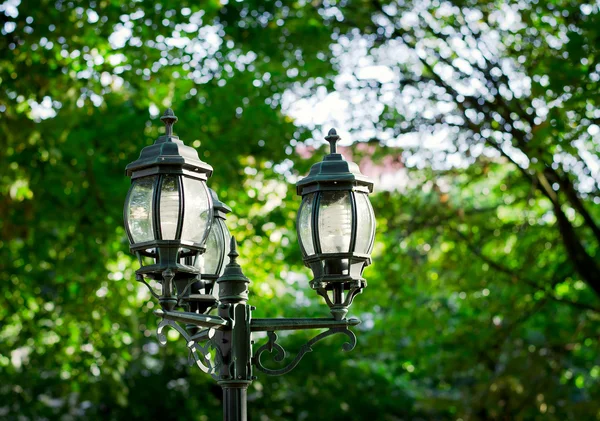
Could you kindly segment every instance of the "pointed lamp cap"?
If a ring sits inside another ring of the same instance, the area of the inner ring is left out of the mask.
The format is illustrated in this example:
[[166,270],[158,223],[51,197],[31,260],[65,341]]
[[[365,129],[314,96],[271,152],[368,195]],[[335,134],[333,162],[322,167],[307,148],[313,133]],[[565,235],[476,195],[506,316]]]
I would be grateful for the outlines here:
[[173,126],[178,120],[178,119],[175,115],[173,110],[171,108],[167,108],[167,109],[164,113],[160,118],[163,122],[165,125],[165,135],[168,136],[172,136],[173,134]]
[[241,266],[237,262],[237,258],[239,254],[237,250],[237,244],[235,240],[234,236],[231,236],[230,251],[228,255],[229,257],[229,262],[226,266],[223,273],[219,278],[217,282],[220,284],[226,282],[245,282],[249,283],[250,281],[243,273]]
[[341,138],[337,133],[337,132],[335,128],[331,128],[328,133],[328,134],[325,138],[326,141],[329,142],[330,146],[330,154],[336,154],[337,152],[337,143]]

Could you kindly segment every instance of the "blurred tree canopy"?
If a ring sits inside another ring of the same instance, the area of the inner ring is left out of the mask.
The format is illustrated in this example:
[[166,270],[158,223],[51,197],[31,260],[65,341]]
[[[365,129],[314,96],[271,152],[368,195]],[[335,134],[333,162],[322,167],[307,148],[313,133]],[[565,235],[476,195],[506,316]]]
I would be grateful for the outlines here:
[[[174,131],[216,169],[209,184],[235,211],[227,223],[241,245],[241,262],[249,278],[257,317],[327,316],[327,309],[308,287],[309,271],[303,268],[294,230],[298,202],[293,184],[325,151],[321,141],[324,105],[341,107],[336,116],[355,144],[344,152],[379,180],[373,200],[379,225],[373,265],[365,272],[369,285],[350,311],[364,322],[358,328],[359,346],[347,355],[334,338],[320,345],[290,374],[279,379],[260,375],[248,393],[252,420],[328,419],[351,420],[448,419],[600,419],[600,301],[600,51],[600,13],[598,3],[558,0],[506,1],[220,1],[186,2],[46,1],[8,0],[0,4],[0,295],[0,417],[10,419],[220,419],[220,389],[197,369],[188,367],[185,344],[172,335],[166,348],[158,348],[150,295],[134,281],[135,261],[130,257],[122,223],[122,205],[129,185],[123,167],[160,134],[159,112],[171,105],[180,119]],[[290,350],[299,348],[306,336],[298,334],[283,338]]]

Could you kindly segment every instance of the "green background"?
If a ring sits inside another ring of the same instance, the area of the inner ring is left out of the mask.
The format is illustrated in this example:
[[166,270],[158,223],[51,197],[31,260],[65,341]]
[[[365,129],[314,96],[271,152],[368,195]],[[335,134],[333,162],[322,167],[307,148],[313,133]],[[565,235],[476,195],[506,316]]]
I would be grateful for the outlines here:
[[[599,55],[600,6],[573,1],[372,1],[222,2],[48,1],[8,0],[0,6],[0,419],[130,419],[219,420],[221,391],[209,377],[188,364],[185,343],[171,335],[168,347],[157,347],[155,304],[134,278],[135,269],[122,224],[123,203],[129,184],[123,168],[162,132],[159,112],[171,105],[179,119],[174,131],[216,169],[209,184],[234,211],[227,223],[240,244],[240,261],[248,278],[256,317],[325,317],[329,310],[308,286],[310,272],[302,266],[294,222],[300,201],[293,185],[327,150],[321,134],[330,128],[295,118],[288,103],[335,93],[348,101],[345,151],[366,171],[400,175],[400,182],[387,184],[374,174],[380,187],[372,197],[378,224],[373,264],[364,272],[369,284],[349,312],[364,321],[356,330],[359,342],[351,354],[341,351],[342,339],[333,337],[316,346],[292,373],[282,377],[259,376],[248,391],[251,420],[585,420],[600,419],[600,325]],[[307,334],[284,335],[281,342],[289,351],[300,348]],[[376,77],[360,76],[367,66],[375,66]]]

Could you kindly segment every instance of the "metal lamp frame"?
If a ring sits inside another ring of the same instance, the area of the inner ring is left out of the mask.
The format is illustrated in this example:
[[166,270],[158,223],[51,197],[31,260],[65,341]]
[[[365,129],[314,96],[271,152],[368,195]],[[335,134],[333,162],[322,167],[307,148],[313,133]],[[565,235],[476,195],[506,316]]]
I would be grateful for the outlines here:
[[[168,340],[163,332],[167,328],[176,329],[185,340],[189,351],[189,362],[213,377],[223,389],[223,420],[228,421],[247,421],[247,388],[256,377],[253,370],[276,376],[285,374],[292,370],[317,342],[336,334],[343,334],[348,339],[343,345],[343,351],[350,351],[356,346],[356,335],[349,329],[361,323],[358,319],[345,317],[352,300],[367,285],[362,276],[362,266],[372,263],[369,255],[353,253],[357,239],[357,209],[355,195],[372,191],[372,183],[358,172],[350,174],[321,174],[311,179],[311,175],[298,184],[298,192],[303,195],[315,193],[318,202],[323,191],[346,190],[351,192],[353,219],[351,246],[348,253],[322,253],[317,231],[313,230],[313,242],[317,247],[315,255],[307,256],[303,249],[304,261],[308,266],[319,263],[328,258],[348,259],[354,264],[360,264],[359,276],[321,276],[314,279],[310,285],[324,298],[331,309],[332,318],[286,318],[264,319],[252,317],[256,308],[248,304],[250,282],[237,262],[238,254],[235,239],[231,237],[229,260],[222,275],[216,281],[219,286],[218,298],[208,294],[189,294],[190,287],[196,280],[207,291],[206,287],[215,282],[216,275],[199,275],[200,270],[192,265],[192,256],[204,253],[204,244],[161,239],[159,210],[153,214],[155,240],[132,245],[131,249],[140,259],[141,268],[136,271],[137,280],[147,285],[154,296],[159,299],[162,308],[154,312],[161,320],[158,325],[158,340],[164,346]],[[177,174],[181,177],[194,175],[204,180],[210,176],[213,168],[194,158],[194,154],[185,149],[175,157],[169,158],[171,165],[164,165],[156,144],[143,151],[139,160],[129,165],[126,171],[133,179],[156,175],[153,205],[157,202],[161,183],[166,174]],[[275,362],[282,363],[286,355],[284,348],[277,343],[277,332],[281,331],[315,329],[322,330],[300,348],[294,358],[282,367],[264,366],[263,355],[270,352]],[[163,292],[159,297],[145,281],[145,277],[162,280]],[[214,215],[223,225],[227,208],[215,199]],[[162,119],[167,125],[167,137],[172,137],[172,125],[176,118],[169,108]],[[258,332],[267,332],[267,342],[253,350],[254,336]],[[143,266],[142,255],[159,260],[155,265]],[[335,153],[335,142],[338,138],[334,131],[326,139],[332,143],[332,154]],[[185,192],[180,190],[180,210],[185,210],[183,203]],[[126,208],[125,216],[129,239],[133,239],[129,231]],[[177,231],[179,236],[182,229],[180,216]],[[197,305],[194,311],[189,311],[195,300]],[[318,216],[312,214],[313,224]],[[191,250],[182,253],[182,247]],[[215,309],[217,314],[208,314]],[[333,292],[331,299],[327,294]]]
[[[309,195],[314,195],[310,218],[311,232],[314,253],[308,253],[302,240],[300,242],[304,264],[312,270],[314,277],[310,284],[313,289],[324,298],[336,320],[342,320],[346,315],[355,297],[366,287],[367,283],[362,274],[365,267],[371,264],[370,254],[374,244],[374,235],[370,239],[365,253],[356,251],[358,228],[358,217],[357,194],[369,194],[373,189],[373,182],[361,173],[357,165],[344,159],[337,151],[337,143],[340,139],[335,129],[331,129],[325,139],[330,143],[330,154],[325,157],[323,161],[313,165],[308,176],[296,183],[297,192],[303,199],[297,218],[297,224],[299,228],[302,209],[308,203],[306,199]],[[347,252],[329,253],[323,252],[319,230],[319,214],[324,193],[333,192],[348,192],[350,199],[350,208],[352,225],[349,245]],[[369,205],[370,217],[374,224],[375,218],[372,209]],[[335,273],[327,273],[325,267],[336,268]],[[301,238],[300,231],[297,236]]]
[[[194,279],[199,275],[200,271],[188,262],[190,258],[203,253],[205,249],[205,243],[214,216],[209,215],[205,231],[199,242],[181,239],[185,215],[185,195],[184,178],[188,178],[201,184],[208,201],[208,209],[213,209],[212,200],[205,182],[213,171],[211,166],[201,161],[196,150],[184,144],[172,131],[173,124],[178,120],[171,109],[167,109],[161,119],[165,124],[165,135],[160,137],[151,145],[141,151],[139,159],[126,166],[126,173],[132,181],[125,203],[129,204],[130,197],[133,192],[136,181],[152,177],[152,196],[150,206],[152,210],[152,240],[136,243],[130,230],[128,207],[124,208],[124,218],[126,230],[130,241],[130,251],[138,257],[140,267],[136,272],[136,279],[148,285],[144,280],[144,276],[162,283],[162,291],[160,295],[151,290],[154,296],[158,298],[164,308],[171,310],[180,303],[184,296],[189,295],[189,289]],[[175,239],[163,239],[160,212],[160,200],[161,189],[166,177],[175,177],[177,183],[179,207]],[[154,258],[155,264],[145,265],[144,257]]]
[[[227,244],[230,240],[227,234],[231,235],[226,225],[226,215],[231,212],[231,208],[221,201],[218,198],[214,190],[209,188],[209,190],[212,202],[213,214],[213,220],[211,230],[218,229],[218,235],[223,245],[222,253],[219,254],[219,262],[217,263],[215,273],[209,273],[205,272],[201,273],[201,279],[212,281],[212,282],[216,281],[222,272],[226,264],[226,254],[225,249]],[[205,240],[206,241],[211,232],[209,232]]]

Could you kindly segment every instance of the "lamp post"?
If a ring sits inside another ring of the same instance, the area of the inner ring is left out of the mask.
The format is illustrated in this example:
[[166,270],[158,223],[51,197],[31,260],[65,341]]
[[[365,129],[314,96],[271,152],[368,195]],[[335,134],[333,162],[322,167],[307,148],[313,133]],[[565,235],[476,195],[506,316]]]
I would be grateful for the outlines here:
[[[326,300],[333,318],[285,318],[265,319],[252,317],[255,307],[248,304],[250,282],[237,262],[237,247],[225,224],[226,214],[231,211],[206,184],[213,168],[200,160],[195,149],[185,145],[171,130],[177,118],[169,108],[161,118],[166,126],[165,135],[158,138],[154,144],[143,149],[139,159],[126,166],[126,172],[132,182],[125,204],[124,217],[131,250],[138,258],[141,267],[136,271],[136,280],[145,284],[162,307],[154,312],[161,320],[158,325],[158,341],[165,346],[166,338],[162,331],[168,327],[176,330],[185,338],[190,354],[190,361],[212,376],[223,389],[224,421],[247,420],[246,392],[256,370],[271,375],[282,375],[292,370],[317,341],[338,333],[349,337],[342,349],[349,352],[356,345],[356,336],[349,328],[360,323],[358,319],[345,317],[354,298],[367,285],[362,273],[365,266],[369,265],[375,230],[375,219],[368,197],[374,184],[361,173],[357,165],[344,159],[335,149],[339,137],[333,128],[325,139],[330,143],[330,154],[312,167],[308,176],[297,183],[297,191],[302,199],[297,221],[298,235],[305,263],[315,276],[310,285]],[[275,362],[282,362],[286,352],[277,342],[277,330],[326,329],[303,345],[294,359],[282,368],[269,368],[263,365],[261,357],[264,352],[274,353]],[[267,342],[253,350],[253,332],[267,332]],[[155,291],[146,279],[157,281],[160,285],[160,292]]]

